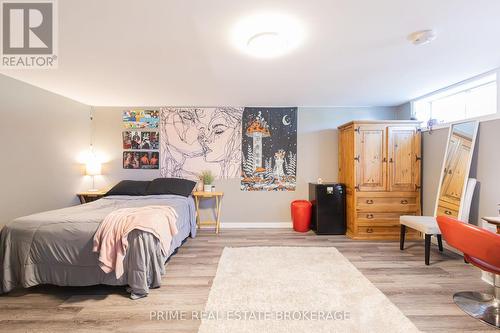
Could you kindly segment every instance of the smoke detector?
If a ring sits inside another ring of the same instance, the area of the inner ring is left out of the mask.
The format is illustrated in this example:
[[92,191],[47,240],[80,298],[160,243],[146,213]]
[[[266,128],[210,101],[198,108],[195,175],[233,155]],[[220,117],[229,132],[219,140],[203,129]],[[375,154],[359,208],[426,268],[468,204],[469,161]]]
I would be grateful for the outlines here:
[[408,36],[408,40],[412,42],[415,45],[422,45],[427,44],[434,40],[437,37],[435,31],[431,30],[420,30],[422,31],[417,31],[412,33]]

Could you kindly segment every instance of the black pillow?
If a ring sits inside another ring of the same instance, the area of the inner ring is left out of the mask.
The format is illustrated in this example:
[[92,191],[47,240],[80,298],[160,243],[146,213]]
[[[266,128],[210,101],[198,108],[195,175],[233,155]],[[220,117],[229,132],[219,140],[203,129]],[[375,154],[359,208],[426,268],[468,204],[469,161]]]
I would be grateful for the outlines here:
[[147,195],[153,195],[170,194],[183,196],[188,197],[192,192],[196,184],[196,182],[189,180],[177,178],[158,178],[151,181],[146,191]]
[[105,196],[116,195],[142,196],[146,194],[146,190],[151,181],[143,181],[123,180],[116,185],[107,192]]

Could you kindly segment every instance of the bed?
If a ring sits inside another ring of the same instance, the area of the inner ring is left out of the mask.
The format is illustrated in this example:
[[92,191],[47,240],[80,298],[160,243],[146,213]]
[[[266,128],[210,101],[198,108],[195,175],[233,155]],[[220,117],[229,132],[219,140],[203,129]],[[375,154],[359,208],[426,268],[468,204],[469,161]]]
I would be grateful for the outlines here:
[[[0,233],[0,293],[6,293],[18,286],[29,287],[41,284],[51,284],[61,286],[118,285],[129,286],[130,295],[147,295],[150,288],[160,287],[161,276],[165,274],[165,262],[189,236],[195,237],[196,233],[194,198],[175,195],[118,196],[112,195],[87,204],[25,216],[14,220],[3,228]],[[132,231],[128,236],[129,245],[124,262],[125,273],[118,280],[113,272],[105,274],[98,265],[98,253],[92,253],[93,237],[99,225],[110,212],[120,208],[148,206],[149,205],[167,205],[173,207],[178,215],[177,225],[178,233],[173,237],[168,255],[162,254],[159,241],[152,234],[138,230]]]

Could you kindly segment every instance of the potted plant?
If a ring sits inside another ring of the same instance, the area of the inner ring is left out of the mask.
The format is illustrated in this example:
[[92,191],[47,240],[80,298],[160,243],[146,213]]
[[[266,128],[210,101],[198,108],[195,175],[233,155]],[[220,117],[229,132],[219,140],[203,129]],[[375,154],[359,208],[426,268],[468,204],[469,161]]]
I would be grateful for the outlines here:
[[203,181],[204,187],[204,191],[207,192],[211,192],[212,190],[212,184],[215,178],[213,174],[210,170],[209,170],[202,171],[200,177]]

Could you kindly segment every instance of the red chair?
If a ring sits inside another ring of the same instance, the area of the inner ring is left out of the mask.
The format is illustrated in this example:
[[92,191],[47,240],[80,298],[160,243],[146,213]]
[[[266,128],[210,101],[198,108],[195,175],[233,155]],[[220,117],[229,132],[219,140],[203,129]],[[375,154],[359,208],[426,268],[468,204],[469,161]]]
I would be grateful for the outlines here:
[[483,270],[494,274],[494,295],[492,295],[476,292],[457,292],[453,297],[455,304],[472,317],[494,326],[500,329],[500,235],[499,235],[469,224],[461,222],[455,219],[443,216],[439,216],[437,219],[443,237],[448,244],[464,253],[464,257],[466,261]]

